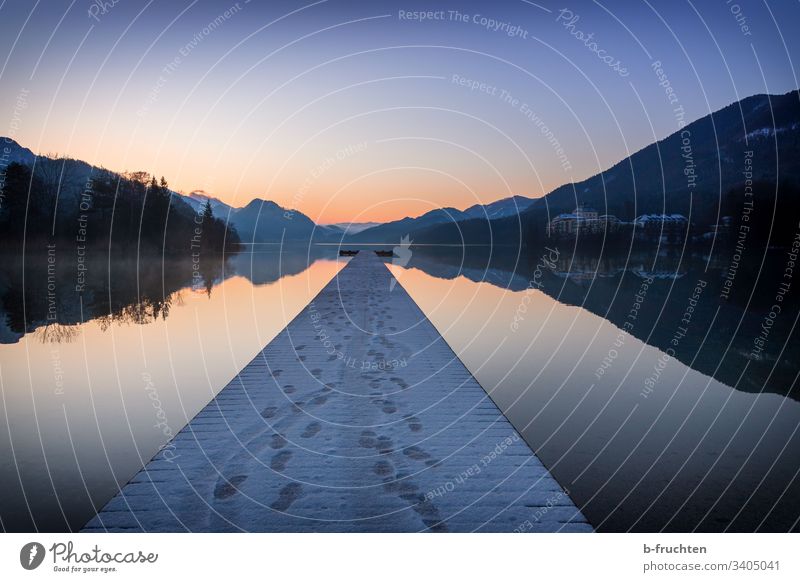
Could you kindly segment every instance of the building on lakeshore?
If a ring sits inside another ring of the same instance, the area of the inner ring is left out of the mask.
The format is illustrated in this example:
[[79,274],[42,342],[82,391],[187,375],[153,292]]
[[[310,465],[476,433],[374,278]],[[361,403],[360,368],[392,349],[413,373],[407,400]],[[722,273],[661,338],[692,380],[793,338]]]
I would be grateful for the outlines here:
[[605,232],[616,232],[622,223],[616,216],[608,214],[601,215],[594,209],[580,204],[572,213],[559,214],[548,223],[548,233],[550,237],[561,238],[573,237],[579,234],[601,234]]
[[680,214],[646,214],[640,216],[635,219],[634,224],[636,231],[636,237],[640,239],[655,240],[661,240],[665,242],[679,240],[687,235],[689,224],[689,220],[684,216]]

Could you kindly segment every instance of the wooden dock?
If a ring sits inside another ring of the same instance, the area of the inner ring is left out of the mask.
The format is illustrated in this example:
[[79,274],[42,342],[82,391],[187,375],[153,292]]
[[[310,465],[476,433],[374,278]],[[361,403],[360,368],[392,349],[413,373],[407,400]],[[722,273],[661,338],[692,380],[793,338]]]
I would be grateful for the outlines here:
[[419,308],[374,252],[360,252],[276,338],[268,344],[174,439],[171,446],[158,454],[85,526],[84,531],[257,531],[266,532],[593,531],[586,519],[439,334]]

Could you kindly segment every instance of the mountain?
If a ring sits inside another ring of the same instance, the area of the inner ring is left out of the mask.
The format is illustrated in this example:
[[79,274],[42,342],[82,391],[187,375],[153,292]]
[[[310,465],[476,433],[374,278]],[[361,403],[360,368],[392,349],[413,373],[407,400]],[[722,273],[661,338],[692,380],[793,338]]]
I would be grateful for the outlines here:
[[379,222],[373,222],[353,223],[344,222],[324,225],[329,229],[337,233],[347,234],[349,235],[356,234],[365,230],[382,224]]
[[38,156],[9,137],[0,137],[0,168],[6,168],[13,163],[18,163],[31,168],[36,161],[36,175],[46,182],[49,190],[58,189],[59,204],[63,204],[68,207],[79,205],[79,199],[87,180],[94,171],[101,172],[89,164],[80,160],[65,158],[56,159],[45,156]]
[[[665,138],[644,148],[606,170],[578,183],[565,184],[541,198],[534,200],[522,214],[522,233],[529,245],[545,242],[545,230],[548,219],[583,204],[628,221],[644,213],[677,213],[687,215],[693,224],[705,227],[717,223],[722,216],[733,216],[732,232],[736,230],[737,222],[743,215],[745,180],[751,180],[756,200],[754,214],[760,214],[762,234],[750,238],[762,238],[794,232],[792,221],[800,204],[794,193],[800,183],[800,93],[793,91],[783,95],[759,95],[751,96],[695,121]],[[470,220],[454,224],[426,225],[417,231],[409,231],[414,242],[461,243],[514,242],[520,232],[520,220],[507,216],[486,220]]]
[[607,170],[579,183],[561,186],[534,204],[534,208],[550,207],[551,212],[571,211],[577,204],[585,204],[627,219],[643,214],[657,212],[689,214],[692,197],[699,206],[692,209],[715,217],[718,197],[744,181],[743,173],[746,169],[746,152],[753,152],[747,163],[752,166],[753,180],[774,182],[783,177],[797,178],[800,170],[800,97],[797,90],[783,95],[757,95],[743,99],[696,121],[635,153]]
[[[341,237],[344,231],[315,225],[313,221],[299,211],[285,209],[270,201],[255,199],[243,208],[234,208],[200,189],[184,195],[169,189],[171,209],[183,218],[194,220],[195,215],[201,212],[206,202],[210,201],[214,217],[229,222],[236,228],[243,242],[309,241],[313,233],[316,240],[326,240]],[[111,182],[128,180],[127,175],[114,173],[79,160],[65,158],[55,159],[44,156],[39,157],[10,138],[0,137],[0,170],[13,163],[18,163],[32,167],[36,160],[36,172],[46,184],[58,190],[59,214],[71,214],[76,212],[85,186],[90,177],[96,180],[100,178]]]
[[[406,234],[419,231],[424,239],[426,229],[440,225],[449,225],[477,219],[485,230],[487,221],[517,216],[519,212],[529,207],[535,201],[522,196],[514,196],[486,204],[476,204],[462,211],[454,208],[437,209],[415,218],[409,217],[383,224],[375,222],[318,225],[302,212],[284,208],[273,202],[256,198],[242,208],[235,208],[203,190],[196,190],[186,194],[169,190],[172,210],[189,219],[202,211],[206,201],[210,202],[215,217],[228,222],[235,227],[242,241],[246,243],[276,243],[281,241],[350,242],[378,242],[395,243]],[[53,159],[41,156],[37,163],[41,172],[62,183],[58,200],[69,208],[77,207],[84,186],[90,176],[103,175],[107,180],[126,179],[127,174],[119,174],[95,167],[80,160],[64,159]],[[33,152],[9,138],[0,138],[6,147],[0,153],[0,169],[16,161],[31,167],[37,158]]]
[[453,208],[444,208],[433,210],[415,218],[409,217],[379,225],[348,236],[346,241],[353,242],[376,243],[395,243],[410,232],[429,226],[463,219],[463,212]]
[[323,226],[318,226],[308,217],[299,211],[286,209],[271,201],[255,199],[242,208],[233,210],[230,215],[230,221],[235,227],[243,243],[290,242],[307,242],[313,239],[319,241],[325,241],[335,236],[335,231]]
[[466,219],[495,219],[515,216],[522,212],[531,206],[535,199],[517,195],[511,197],[499,200],[485,205],[477,204],[465,210],[463,214]]
[[202,212],[207,200],[211,203],[212,211],[216,217],[224,219],[227,217],[228,213],[234,210],[231,206],[201,190],[196,190],[187,195],[179,194],[184,201],[198,213]]
[[[146,172],[118,173],[67,157],[38,156],[12,139],[0,137],[2,144],[0,159],[3,183],[3,203],[0,207],[0,243],[11,247],[23,244],[33,245],[49,240],[57,240],[78,246],[93,246],[125,252],[130,250],[157,249],[172,253],[181,253],[197,245],[197,212],[188,199],[169,189],[163,178],[160,182]],[[237,248],[238,238],[217,218],[203,223],[201,247],[210,252]]]
[[397,243],[402,237],[414,233],[419,233],[420,241],[412,234],[411,238],[416,242],[422,242],[429,232],[436,232],[436,228],[440,227],[447,231],[458,232],[462,222],[477,220],[486,224],[487,220],[518,217],[519,213],[530,207],[534,199],[518,196],[514,196],[483,205],[477,204],[472,206],[463,211],[450,207],[433,210],[415,218],[407,217],[399,220],[386,223],[355,233],[347,238],[348,242],[379,243]]
[[487,217],[493,219],[515,217],[523,210],[528,208],[535,200],[521,196],[515,196],[483,205],[476,204],[463,211],[453,208],[437,209],[414,218],[410,217],[386,223],[371,222],[359,223],[339,223],[327,225],[318,225],[302,212],[284,208],[271,201],[256,198],[243,208],[234,208],[203,191],[195,191],[187,195],[180,195],[183,200],[198,212],[202,209],[206,201],[210,201],[214,215],[233,224],[244,243],[261,243],[287,241],[343,242],[394,243],[410,232],[423,231],[427,228],[448,223],[452,225],[473,219],[480,219],[485,226]]
[[295,242],[300,241],[308,242],[313,237],[318,240],[326,239],[345,232],[316,225],[313,221],[301,212],[284,208],[273,202],[257,198],[241,208],[235,208],[202,190],[196,190],[188,194],[177,194],[177,196],[197,213],[201,213],[207,201],[210,202],[214,216],[233,225],[243,243],[276,243],[282,240]]
[[[108,178],[115,180],[126,180],[125,175],[94,166],[82,160],[65,157],[61,158],[52,158],[45,155],[38,156],[9,137],[0,137],[0,168],[5,168],[13,162],[29,166],[37,165],[37,172],[45,181],[57,183],[59,206],[64,205],[68,211],[79,204],[81,196],[89,179]],[[171,204],[174,210],[185,217],[193,216],[204,203],[195,202],[190,196],[184,196],[169,189],[172,199]]]
[[10,137],[0,137],[0,169],[7,167],[10,164],[15,162],[27,165],[32,165],[36,157],[31,150],[23,147]]

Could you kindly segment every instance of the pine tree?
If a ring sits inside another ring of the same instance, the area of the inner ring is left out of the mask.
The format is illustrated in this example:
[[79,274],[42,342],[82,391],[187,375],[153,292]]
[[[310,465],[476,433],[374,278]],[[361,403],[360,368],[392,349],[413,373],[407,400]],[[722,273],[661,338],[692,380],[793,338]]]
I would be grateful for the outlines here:
[[202,212],[202,216],[203,224],[210,227],[213,219],[213,211],[209,200],[207,199],[203,208]]

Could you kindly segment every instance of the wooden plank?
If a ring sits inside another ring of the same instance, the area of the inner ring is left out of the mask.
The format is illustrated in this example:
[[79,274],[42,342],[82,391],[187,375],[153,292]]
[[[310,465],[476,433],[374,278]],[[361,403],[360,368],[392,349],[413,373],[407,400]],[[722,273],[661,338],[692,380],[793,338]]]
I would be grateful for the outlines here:
[[364,250],[343,268],[308,306],[173,439],[172,446],[155,456],[86,526],[84,531],[262,531],[266,532],[565,531],[593,531],[582,514],[487,395],[401,285],[397,284],[380,258]]

